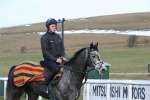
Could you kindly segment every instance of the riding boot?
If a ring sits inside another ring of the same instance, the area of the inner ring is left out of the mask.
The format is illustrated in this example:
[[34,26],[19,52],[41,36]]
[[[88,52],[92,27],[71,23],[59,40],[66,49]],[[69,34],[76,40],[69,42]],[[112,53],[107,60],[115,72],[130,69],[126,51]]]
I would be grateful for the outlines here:
[[57,68],[50,69],[50,70],[47,68],[45,68],[45,75],[44,75],[46,79],[46,82],[49,84],[53,79],[57,72]]
[[48,86],[48,90],[49,100],[56,100],[56,97],[55,97],[53,88],[51,83],[49,83]]

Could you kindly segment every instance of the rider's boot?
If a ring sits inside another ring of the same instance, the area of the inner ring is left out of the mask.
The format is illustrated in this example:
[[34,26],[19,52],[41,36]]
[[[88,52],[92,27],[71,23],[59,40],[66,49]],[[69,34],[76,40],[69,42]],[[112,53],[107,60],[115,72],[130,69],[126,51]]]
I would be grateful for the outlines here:
[[56,100],[56,97],[55,97],[53,88],[52,83],[53,79],[57,72],[57,69],[53,69],[50,73],[52,74],[49,74],[47,81],[48,81],[48,90],[49,100]]
[[51,83],[49,83],[48,86],[48,90],[49,100],[56,100],[56,97],[55,97],[53,88]]

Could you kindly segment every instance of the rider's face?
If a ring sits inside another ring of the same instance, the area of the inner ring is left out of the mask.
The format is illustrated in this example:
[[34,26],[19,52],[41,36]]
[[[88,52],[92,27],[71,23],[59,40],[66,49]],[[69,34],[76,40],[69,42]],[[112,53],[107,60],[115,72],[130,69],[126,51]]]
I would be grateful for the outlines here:
[[49,31],[51,32],[55,32],[57,29],[57,25],[56,24],[53,24],[49,25]]

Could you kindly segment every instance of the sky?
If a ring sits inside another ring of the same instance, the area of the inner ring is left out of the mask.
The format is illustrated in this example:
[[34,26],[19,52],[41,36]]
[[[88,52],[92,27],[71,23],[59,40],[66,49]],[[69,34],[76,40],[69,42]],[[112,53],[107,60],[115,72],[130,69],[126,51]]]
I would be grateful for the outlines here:
[[0,0],[0,28],[5,27],[9,27],[19,25],[34,23],[43,22],[47,20],[49,18],[61,19],[62,18],[69,19],[80,18],[96,16],[110,15],[113,14],[132,13],[139,12],[150,12],[150,0]]

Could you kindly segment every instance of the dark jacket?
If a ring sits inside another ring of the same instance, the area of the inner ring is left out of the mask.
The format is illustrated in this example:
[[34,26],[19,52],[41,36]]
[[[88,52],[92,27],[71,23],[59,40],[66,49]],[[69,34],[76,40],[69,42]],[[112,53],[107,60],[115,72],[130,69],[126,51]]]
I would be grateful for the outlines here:
[[64,56],[64,47],[61,37],[57,34],[53,32],[46,32],[41,38],[41,46],[44,59],[45,60],[50,61],[54,61],[55,62],[58,57],[63,56]]

